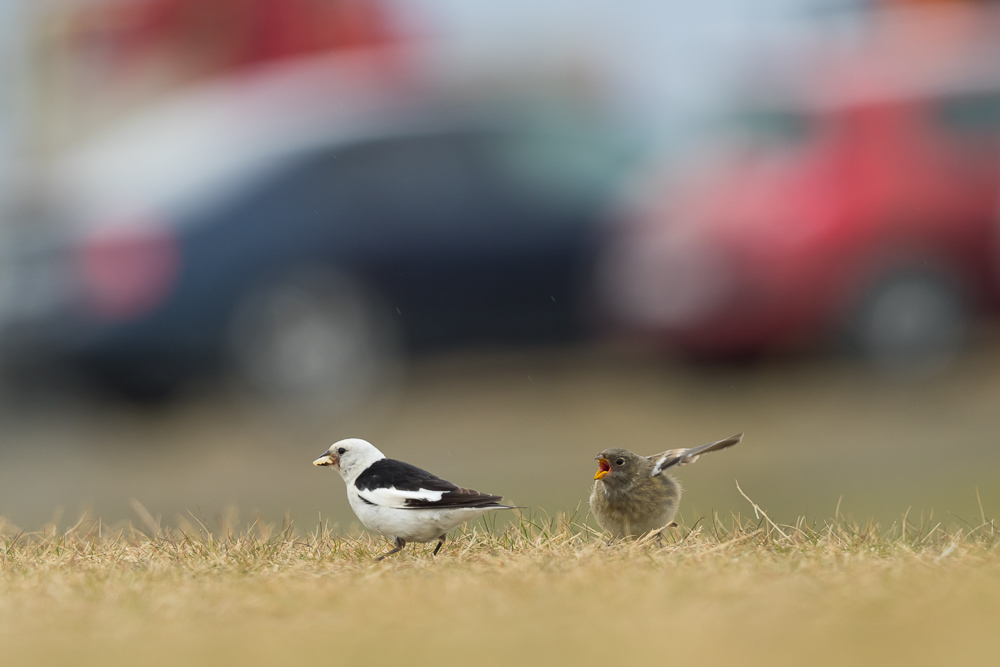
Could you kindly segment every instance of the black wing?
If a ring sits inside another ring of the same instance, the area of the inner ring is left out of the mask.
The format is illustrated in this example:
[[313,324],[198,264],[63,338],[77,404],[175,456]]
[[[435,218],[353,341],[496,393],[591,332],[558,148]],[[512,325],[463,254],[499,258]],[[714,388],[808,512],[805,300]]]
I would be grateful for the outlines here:
[[[355,485],[359,492],[369,492],[368,495],[381,501],[376,503],[410,509],[474,507],[499,506],[502,496],[488,494],[460,487],[413,465],[393,459],[381,459],[370,466],[355,480]],[[405,492],[408,497],[403,498],[401,494],[391,494],[390,490]],[[435,492],[421,497],[423,491]]]

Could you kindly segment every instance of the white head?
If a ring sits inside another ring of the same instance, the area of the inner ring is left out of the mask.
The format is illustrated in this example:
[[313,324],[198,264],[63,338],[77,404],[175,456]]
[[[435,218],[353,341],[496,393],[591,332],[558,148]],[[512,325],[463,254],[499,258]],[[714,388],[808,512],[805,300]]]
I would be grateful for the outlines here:
[[333,466],[340,474],[345,481],[350,482],[375,461],[386,458],[379,450],[366,440],[355,438],[350,438],[336,442],[320,457],[312,463],[317,466]]

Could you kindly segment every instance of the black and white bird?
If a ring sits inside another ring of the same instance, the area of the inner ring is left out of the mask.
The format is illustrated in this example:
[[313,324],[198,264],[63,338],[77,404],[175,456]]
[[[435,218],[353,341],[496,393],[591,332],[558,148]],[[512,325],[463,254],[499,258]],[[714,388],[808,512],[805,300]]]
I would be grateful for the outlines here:
[[516,508],[501,503],[502,497],[460,487],[408,463],[388,458],[372,444],[362,439],[350,438],[335,443],[320,457],[312,463],[317,466],[333,466],[346,482],[349,504],[364,526],[395,541],[395,548],[380,556],[379,560],[402,550],[407,542],[425,543],[439,541],[433,553],[437,554],[444,542],[448,531],[460,524],[493,510]]

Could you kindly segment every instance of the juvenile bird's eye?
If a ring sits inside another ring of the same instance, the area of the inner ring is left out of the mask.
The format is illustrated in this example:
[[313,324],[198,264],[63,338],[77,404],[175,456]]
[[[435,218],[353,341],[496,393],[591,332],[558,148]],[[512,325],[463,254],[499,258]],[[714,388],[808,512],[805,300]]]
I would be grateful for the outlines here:
[[623,458],[619,458],[615,461],[616,465],[621,466],[625,464],[625,460]]
[[346,449],[342,447],[340,448],[338,448],[338,454],[343,455],[346,451]]

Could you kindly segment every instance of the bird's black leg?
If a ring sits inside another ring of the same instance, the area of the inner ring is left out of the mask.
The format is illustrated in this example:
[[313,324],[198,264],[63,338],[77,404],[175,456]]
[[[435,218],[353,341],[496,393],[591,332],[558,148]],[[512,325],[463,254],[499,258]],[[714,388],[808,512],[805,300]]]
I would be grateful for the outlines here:
[[404,539],[397,536],[395,540],[396,547],[382,555],[377,558],[377,561],[380,561],[389,556],[399,552],[405,547],[406,543]]
[[439,539],[438,543],[432,554],[432,556],[436,556],[439,551],[443,545],[446,537],[446,535],[442,535]]

